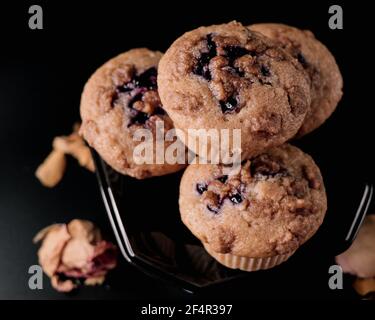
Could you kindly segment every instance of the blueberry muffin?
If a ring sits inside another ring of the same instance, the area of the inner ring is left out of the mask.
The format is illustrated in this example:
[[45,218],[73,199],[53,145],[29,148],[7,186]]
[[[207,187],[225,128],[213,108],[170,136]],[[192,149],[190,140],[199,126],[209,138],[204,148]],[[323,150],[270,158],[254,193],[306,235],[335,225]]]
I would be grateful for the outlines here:
[[269,150],[243,163],[239,172],[225,175],[222,165],[191,165],[186,169],[181,182],[179,203],[182,221],[203,244],[207,251],[217,260],[228,267],[251,271],[270,268],[286,260],[306,241],[316,232],[323,220],[327,206],[326,194],[321,174],[313,159],[294,146],[286,144]]
[[303,123],[296,136],[302,136],[312,131],[321,125],[332,114],[341,98],[342,94],[343,80],[335,59],[326,46],[316,39],[312,32],[305,30],[301,30],[287,25],[270,23],[256,24],[249,26],[251,30],[259,32],[275,41],[280,46],[289,52],[301,65],[305,70],[309,79],[311,88],[311,106]]
[[[152,133],[155,147],[156,140],[157,120],[163,123],[165,132],[173,128],[173,123],[165,111],[160,101],[157,89],[157,69],[162,53],[142,48],[128,51],[108,61],[93,74],[84,87],[81,100],[81,112],[82,124],[80,133],[84,138],[100,155],[109,165],[119,172],[136,178],[141,179],[153,176],[158,176],[174,172],[184,167],[180,164],[155,164],[156,151],[153,147],[153,157],[149,163],[140,164],[134,159],[133,152],[140,141],[135,141],[134,133],[139,129],[148,129]],[[174,142],[166,141],[164,147],[166,148]]]
[[[173,43],[160,61],[158,78],[159,92],[163,105],[177,128],[182,130],[178,133],[185,135],[184,140],[189,139],[187,145],[194,137],[189,137],[188,129],[231,129],[241,129],[241,142],[242,160],[258,154],[267,148],[281,144],[295,135],[301,125],[310,104],[310,88],[302,67],[296,60],[266,37],[250,30],[237,22],[198,28],[184,34]],[[208,141],[207,148],[217,148]],[[233,141],[233,135],[230,135],[229,141]],[[200,154],[199,150],[193,149],[196,153]]]

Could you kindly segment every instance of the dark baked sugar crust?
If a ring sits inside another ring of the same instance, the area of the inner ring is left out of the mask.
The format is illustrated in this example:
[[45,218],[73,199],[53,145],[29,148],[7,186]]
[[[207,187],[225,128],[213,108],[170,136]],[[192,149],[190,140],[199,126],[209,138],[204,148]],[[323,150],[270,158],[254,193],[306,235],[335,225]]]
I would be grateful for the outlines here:
[[269,147],[281,144],[294,135],[302,123],[310,103],[310,93],[309,84],[302,68],[299,63],[283,50],[279,49],[274,43],[258,33],[250,31],[239,23],[233,22],[226,24],[199,28],[185,34],[174,42],[160,62],[158,82],[160,96],[165,108],[177,127],[185,132],[189,129],[206,129],[215,128],[242,129],[242,139],[243,158],[255,155]]
[[314,234],[322,222],[326,211],[326,196],[323,181],[318,168],[310,157],[295,147],[288,145],[283,145],[265,152],[250,160],[244,161],[240,172],[236,174],[223,175],[223,166],[205,165],[193,165],[188,167],[182,179],[180,190],[180,209],[183,222],[198,238],[213,250],[220,253],[229,253],[240,256],[255,257],[266,257],[294,251]]
[[[133,49],[110,60],[98,69],[91,77],[86,84],[81,99],[81,112],[82,124],[80,132],[88,143],[95,148],[104,160],[117,171],[140,179],[174,172],[183,168],[185,165],[157,164],[135,164],[133,157],[133,150],[139,142],[133,140],[134,133],[138,129],[145,128],[150,130],[155,137],[156,131],[156,121],[163,121],[165,131],[173,129],[173,123],[164,110],[160,100],[157,88],[157,73],[158,63],[163,54],[145,49]],[[166,142],[165,148],[171,143]]]
[[256,24],[249,26],[250,29],[261,33],[270,38],[294,57],[299,62],[306,72],[311,85],[311,106],[302,125],[297,134],[298,138],[312,131],[321,125],[332,113],[335,109],[342,96],[343,80],[339,69],[333,56],[327,48],[319,41],[315,37],[312,32],[281,24],[267,23],[262,24]]

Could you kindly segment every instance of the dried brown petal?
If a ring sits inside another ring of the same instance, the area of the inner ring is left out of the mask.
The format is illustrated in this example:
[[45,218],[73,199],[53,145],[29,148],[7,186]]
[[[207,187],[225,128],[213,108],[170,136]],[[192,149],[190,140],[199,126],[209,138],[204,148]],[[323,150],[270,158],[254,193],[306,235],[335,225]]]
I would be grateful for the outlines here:
[[95,168],[94,164],[90,150],[87,146],[83,146],[74,151],[75,152],[72,151],[71,155],[76,158],[81,166],[87,169],[92,172],[95,172]]
[[53,150],[40,166],[37,169],[35,173],[36,176],[43,185],[50,188],[55,186],[59,183],[62,178],[66,168],[66,161],[65,156],[63,152],[57,150]]
[[58,150],[70,155],[77,159],[80,165],[93,172],[95,171],[94,165],[90,150],[86,145],[84,141],[80,135],[77,132],[73,132],[70,136],[64,136],[56,137],[53,142],[53,146],[55,150]]
[[81,166],[93,172],[95,171],[94,163],[92,157],[90,150],[79,134],[80,125],[77,122],[73,127],[73,133],[68,136],[64,136],[56,137],[53,141],[53,150],[45,160],[38,168],[35,174],[42,184],[47,187],[54,187],[63,177],[66,167],[66,161],[65,154],[68,154],[76,158]]
[[375,215],[367,215],[362,225],[359,230],[357,237],[352,244],[348,250],[336,257],[336,261],[342,268],[344,272],[352,274],[357,276],[361,278],[370,278],[375,277]]
[[364,296],[372,292],[375,292],[375,278],[358,278],[354,281],[353,286],[357,293],[363,296]]

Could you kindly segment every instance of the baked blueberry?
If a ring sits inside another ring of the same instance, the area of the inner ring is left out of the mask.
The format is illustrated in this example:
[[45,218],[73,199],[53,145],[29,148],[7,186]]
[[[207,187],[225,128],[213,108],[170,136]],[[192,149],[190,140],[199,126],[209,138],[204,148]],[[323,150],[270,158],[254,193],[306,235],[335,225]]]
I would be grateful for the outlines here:
[[111,104],[113,106],[118,103],[122,104],[124,108],[128,108],[133,109],[128,111],[129,116],[128,127],[135,124],[139,125],[143,125],[154,115],[164,115],[165,113],[161,106],[161,103],[157,91],[157,72],[155,67],[152,67],[143,72],[138,75],[134,74],[130,81],[124,83],[116,87],[116,91]]
[[199,194],[202,195],[206,190],[207,192],[207,185],[203,183],[197,183],[196,185],[196,189]]
[[209,34],[206,37],[206,47],[205,51],[201,53],[193,69],[194,74],[201,76],[205,79],[207,80],[211,80],[211,76],[209,68],[209,64],[211,59],[216,56],[216,45],[214,41],[212,40],[212,36],[213,35]]
[[216,179],[218,180],[222,183],[226,183],[227,179],[228,179],[228,175],[223,175],[218,178]]
[[239,204],[243,201],[242,197],[240,193],[236,192],[236,193],[230,195],[229,197],[230,201],[234,204]]
[[220,106],[223,113],[230,113],[236,111],[236,110],[238,106],[237,99],[234,97],[229,97],[228,100],[224,101],[220,101]]

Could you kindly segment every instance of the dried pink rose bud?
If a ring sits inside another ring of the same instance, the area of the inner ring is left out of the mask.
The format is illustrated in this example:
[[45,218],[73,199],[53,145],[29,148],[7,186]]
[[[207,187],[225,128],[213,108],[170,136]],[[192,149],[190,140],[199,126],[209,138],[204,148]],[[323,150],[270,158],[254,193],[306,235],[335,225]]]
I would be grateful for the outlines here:
[[104,280],[106,275],[109,270],[115,268],[117,261],[117,252],[116,248],[112,243],[102,240],[100,230],[94,226],[94,224],[88,221],[75,219],[68,224],[55,224],[40,231],[34,239],[34,242],[43,241],[41,246],[38,252],[39,262],[45,272],[51,279],[52,286],[57,290],[63,292],[68,292],[74,289],[78,286],[79,280],[85,280],[84,283],[88,285],[101,284]]

